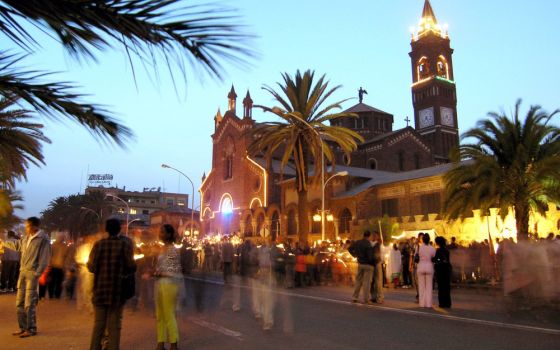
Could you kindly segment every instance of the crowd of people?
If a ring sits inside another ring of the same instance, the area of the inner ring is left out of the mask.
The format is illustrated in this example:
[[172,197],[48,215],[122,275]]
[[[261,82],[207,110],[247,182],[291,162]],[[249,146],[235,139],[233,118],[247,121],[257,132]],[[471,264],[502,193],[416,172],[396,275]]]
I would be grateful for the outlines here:
[[[157,349],[162,350],[167,342],[172,349],[177,349],[179,334],[176,318],[177,305],[184,302],[187,280],[185,276],[195,271],[203,276],[208,273],[221,274],[233,312],[241,310],[242,297],[248,298],[252,313],[265,331],[273,327],[275,304],[289,302],[283,293],[272,293],[276,288],[304,288],[324,285],[353,287],[352,301],[370,304],[384,303],[384,287],[415,288],[418,306],[432,308],[433,290],[437,285],[438,305],[442,308],[451,308],[451,284],[492,278],[502,282],[505,294],[560,301],[560,289],[554,281],[560,278],[560,237],[551,234],[545,239],[516,243],[511,240],[473,243],[468,246],[458,244],[453,236],[449,245],[444,237],[423,233],[385,245],[379,232],[364,231],[362,239],[354,241],[318,242],[312,245],[288,240],[281,242],[264,239],[242,241],[237,235],[209,237],[199,242],[179,237],[171,225],[162,225],[157,240],[148,241],[140,235],[129,237],[120,233],[121,225],[117,219],[107,219],[104,232],[84,237],[75,243],[67,241],[65,235],[57,233],[54,241],[40,229],[40,219],[32,217],[25,221],[25,232],[22,238],[10,230],[5,240],[0,240],[1,265],[0,274],[0,292],[5,293],[16,292],[17,317],[19,328],[13,335],[24,339],[37,334],[36,309],[40,299],[76,299],[78,308],[90,312],[94,319],[90,349],[118,349],[123,311],[126,300],[132,309],[143,307],[154,311],[156,318]],[[284,328],[290,328],[291,315],[284,315]],[[241,293],[241,286],[249,286],[249,292]],[[284,305],[283,312],[289,312],[290,308]],[[195,303],[199,298],[195,289]]]

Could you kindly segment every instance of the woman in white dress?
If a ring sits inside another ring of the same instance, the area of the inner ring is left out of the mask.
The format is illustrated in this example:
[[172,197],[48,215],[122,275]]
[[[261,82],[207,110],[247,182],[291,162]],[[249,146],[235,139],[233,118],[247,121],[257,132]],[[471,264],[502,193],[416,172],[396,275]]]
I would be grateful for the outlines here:
[[419,295],[419,307],[432,308],[433,282],[434,269],[432,260],[435,256],[436,249],[429,245],[430,237],[428,233],[425,233],[422,237],[423,244],[420,245],[418,249],[419,261],[417,268],[417,272]]

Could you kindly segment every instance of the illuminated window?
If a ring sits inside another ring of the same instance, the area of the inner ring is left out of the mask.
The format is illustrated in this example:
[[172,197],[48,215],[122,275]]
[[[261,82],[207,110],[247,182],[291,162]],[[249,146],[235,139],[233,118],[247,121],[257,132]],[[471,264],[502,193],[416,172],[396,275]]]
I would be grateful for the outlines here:
[[231,198],[228,196],[227,196],[223,198],[221,208],[221,212],[224,214],[231,214],[233,210],[233,204]]
[[437,66],[436,64],[437,70],[437,75],[443,78],[448,79],[448,65],[447,61],[444,56],[440,55],[438,59]]
[[130,214],[133,215],[137,214],[137,210],[133,208],[130,209]]
[[426,57],[422,57],[419,61],[417,67],[417,81],[422,80],[428,78],[430,75],[429,63],[427,58]]
[[178,199],[177,201],[177,205],[180,206],[185,206],[185,201],[181,199]]

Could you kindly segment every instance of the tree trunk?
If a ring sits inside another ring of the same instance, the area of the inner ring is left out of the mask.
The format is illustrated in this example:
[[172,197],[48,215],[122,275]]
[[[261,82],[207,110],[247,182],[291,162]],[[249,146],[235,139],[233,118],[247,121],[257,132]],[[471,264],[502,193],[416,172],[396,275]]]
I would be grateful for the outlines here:
[[307,244],[308,242],[309,227],[308,224],[308,213],[307,206],[308,208],[307,197],[307,191],[305,190],[303,191],[298,191],[298,235],[300,244]]
[[524,241],[529,239],[529,209],[526,204],[514,205],[515,220],[516,218],[517,240],[519,241]]

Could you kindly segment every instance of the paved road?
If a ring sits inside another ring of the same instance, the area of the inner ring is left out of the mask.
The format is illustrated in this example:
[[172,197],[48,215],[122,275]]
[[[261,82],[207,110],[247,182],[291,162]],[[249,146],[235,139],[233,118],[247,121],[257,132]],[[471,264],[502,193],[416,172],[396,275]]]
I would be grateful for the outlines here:
[[[560,349],[560,317],[558,313],[542,309],[518,308],[505,303],[498,295],[473,291],[454,291],[454,308],[447,312],[438,309],[426,310],[418,308],[414,302],[414,293],[409,290],[387,291],[387,301],[381,306],[356,305],[349,302],[350,289],[346,287],[314,287],[302,289],[276,290],[275,324],[271,330],[265,332],[249,308],[249,287],[242,285],[242,309],[233,313],[231,306],[234,288],[224,286],[218,282],[205,283],[195,280],[188,280],[187,305],[180,314],[181,349],[378,349],[488,349],[545,349],[549,350]],[[87,349],[92,322],[90,314],[76,311],[75,303],[61,300],[41,302],[38,312],[39,336],[25,339],[15,338],[8,334],[16,327],[14,301],[14,295],[0,295],[0,350],[17,349]],[[125,310],[122,337],[122,349],[155,349],[155,320],[150,309],[137,311]]]

